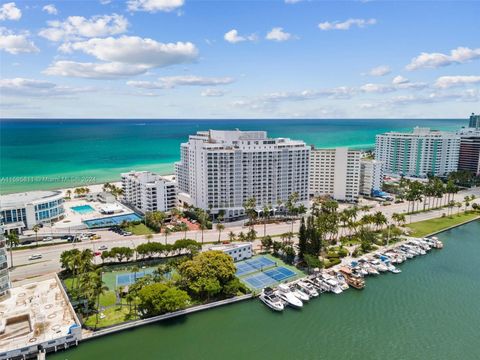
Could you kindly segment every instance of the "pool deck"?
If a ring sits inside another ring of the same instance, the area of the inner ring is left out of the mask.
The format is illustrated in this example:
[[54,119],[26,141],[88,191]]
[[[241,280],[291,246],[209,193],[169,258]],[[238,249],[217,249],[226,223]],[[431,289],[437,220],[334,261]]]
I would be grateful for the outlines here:
[[[108,218],[117,215],[126,215],[135,213],[134,211],[119,202],[115,202],[122,208],[122,212],[114,214],[102,214],[100,211],[100,207],[106,205],[96,201],[88,201],[84,199],[75,199],[69,200],[64,203],[65,213],[65,218],[57,223],[53,224],[53,229],[59,230],[78,229],[87,229],[87,226],[82,222],[87,220]],[[72,207],[83,206],[87,205],[92,207],[93,211],[86,213],[79,213],[72,209]]]

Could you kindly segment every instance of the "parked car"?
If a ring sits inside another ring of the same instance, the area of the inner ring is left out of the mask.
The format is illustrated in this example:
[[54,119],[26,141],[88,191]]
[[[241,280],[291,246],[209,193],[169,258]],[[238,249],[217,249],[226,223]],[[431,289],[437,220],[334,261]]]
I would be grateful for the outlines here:
[[96,251],[95,253],[94,251],[94,256],[100,256],[101,254],[101,252],[100,251]]
[[102,251],[108,250],[108,247],[105,245],[101,245],[98,249]]
[[41,259],[42,257],[42,255],[40,254],[34,254],[30,256],[29,256],[28,260],[32,260]]
[[132,232],[126,231],[125,231],[121,234],[124,236],[131,236],[132,234]]
[[43,238],[43,240],[44,242],[53,241],[53,237],[49,236],[50,237]]

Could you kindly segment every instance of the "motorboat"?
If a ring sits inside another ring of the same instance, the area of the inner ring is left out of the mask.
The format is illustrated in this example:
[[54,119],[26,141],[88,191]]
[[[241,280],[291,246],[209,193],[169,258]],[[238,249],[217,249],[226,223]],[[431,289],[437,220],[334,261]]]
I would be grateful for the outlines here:
[[348,290],[349,288],[348,282],[346,280],[344,276],[341,272],[337,272],[339,273],[336,273],[336,278],[339,285],[343,291]]
[[368,272],[369,275],[377,275],[380,273],[365,259],[362,258],[358,260],[359,264],[360,268],[361,267]]
[[396,252],[403,256],[407,259],[410,259],[414,257],[414,255],[406,250],[405,250],[400,247],[399,247],[395,249]]
[[272,288],[268,287],[267,287],[262,290],[262,291],[259,297],[260,300],[271,309],[279,312],[284,310],[284,303],[275,293]]
[[290,291],[299,299],[302,301],[308,301],[310,300],[310,296],[299,286],[295,283],[291,283],[289,287]]
[[364,276],[368,275],[368,271],[364,269],[360,266],[359,267],[359,263],[355,261],[352,261],[350,267],[350,268],[363,277]]
[[349,285],[357,289],[362,289],[365,287],[365,283],[364,279],[353,276],[352,275],[351,269],[347,267],[340,267],[339,271],[344,275],[345,279]]
[[343,291],[339,284],[337,280],[331,276],[327,274],[328,275],[324,275],[324,282],[330,286],[330,291],[334,293],[335,294],[341,294]]
[[400,248],[401,249],[406,252],[406,253],[411,255],[411,257],[414,257],[420,255],[420,253],[414,249],[414,248],[407,245],[401,245]]
[[312,285],[317,291],[320,295],[321,291],[322,293],[321,289],[321,285],[314,280],[316,279],[309,277],[305,278],[304,277],[303,281],[308,283]]
[[419,253],[421,255],[425,255],[426,253],[426,252],[422,247],[411,241],[407,243],[406,246],[409,246]]
[[371,261],[370,259],[370,264],[377,270],[380,272],[384,272],[388,271],[388,269],[385,264],[384,264],[380,261],[377,259],[372,259]]
[[387,260],[387,261],[384,262],[385,266],[387,266],[388,271],[389,271],[395,274],[400,273],[401,273],[401,270],[395,267],[391,262]]
[[280,284],[277,289],[276,294],[279,298],[286,302],[289,305],[295,308],[302,308],[303,306],[303,302],[292,293],[289,288],[286,284]]
[[297,283],[298,286],[306,293],[311,297],[318,297],[319,295],[318,291],[317,291],[313,285],[305,281],[299,280]]

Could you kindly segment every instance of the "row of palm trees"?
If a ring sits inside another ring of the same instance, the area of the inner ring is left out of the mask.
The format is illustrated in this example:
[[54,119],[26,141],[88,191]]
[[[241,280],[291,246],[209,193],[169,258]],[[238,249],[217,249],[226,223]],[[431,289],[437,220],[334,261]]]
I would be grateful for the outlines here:
[[446,206],[453,201],[455,194],[458,193],[459,189],[451,179],[445,183],[440,179],[436,177],[430,177],[426,183],[423,183],[419,181],[402,178],[399,184],[399,197],[408,201],[407,213],[412,213],[419,210],[420,203],[423,203],[423,211],[429,210],[435,208]]

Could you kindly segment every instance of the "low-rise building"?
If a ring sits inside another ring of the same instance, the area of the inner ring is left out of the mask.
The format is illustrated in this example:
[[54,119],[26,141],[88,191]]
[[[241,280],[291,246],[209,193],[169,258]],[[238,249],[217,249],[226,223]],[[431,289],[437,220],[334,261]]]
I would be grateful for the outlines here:
[[341,201],[354,201],[358,199],[359,191],[361,151],[345,148],[323,149],[316,149],[312,147],[310,157],[309,186],[310,194],[314,196],[320,196],[327,195]]
[[60,191],[32,191],[32,192],[8,194],[0,196],[0,214],[3,218],[5,232],[9,233],[12,231],[19,233],[26,229],[31,229],[38,224],[50,224],[63,218],[65,214],[63,193]]
[[234,261],[239,261],[251,258],[253,256],[252,243],[248,242],[244,242],[240,243],[235,243],[216,245],[210,247],[209,250],[221,251],[228,255],[232,257]]
[[0,302],[0,360],[21,359],[31,358],[41,352],[52,352],[77,344],[82,337],[81,324],[70,303],[67,295],[58,277],[55,274],[50,278],[11,288],[9,296]]
[[369,196],[375,191],[379,191],[382,189],[384,173],[383,175],[383,162],[372,159],[361,159],[360,164],[360,194]]
[[156,211],[162,211],[164,212],[172,210],[176,205],[176,182],[149,171],[132,171],[130,172],[121,174],[122,180],[123,198],[126,203],[132,206],[141,213]]

